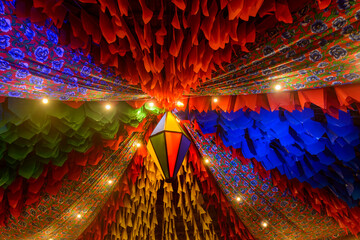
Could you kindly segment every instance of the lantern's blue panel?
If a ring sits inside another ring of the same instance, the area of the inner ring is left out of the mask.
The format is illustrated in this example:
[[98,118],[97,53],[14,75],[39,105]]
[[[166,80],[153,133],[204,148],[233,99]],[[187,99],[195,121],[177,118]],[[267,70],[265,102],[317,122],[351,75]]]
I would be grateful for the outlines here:
[[156,126],[151,135],[152,136],[162,131],[164,131],[165,127],[165,122],[167,113],[165,113],[159,122]]
[[185,156],[189,148],[191,142],[190,141],[185,135],[182,135],[181,141],[179,149],[176,163],[175,167],[174,176],[176,176],[176,175],[179,170],[181,166]]

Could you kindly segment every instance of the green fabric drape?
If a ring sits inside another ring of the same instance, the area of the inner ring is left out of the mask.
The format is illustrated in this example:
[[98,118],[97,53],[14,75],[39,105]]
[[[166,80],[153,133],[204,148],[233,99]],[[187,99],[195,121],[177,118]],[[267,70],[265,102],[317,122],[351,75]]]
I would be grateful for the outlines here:
[[0,186],[6,187],[13,181],[17,174],[28,179],[32,177],[37,178],[41,173],[43,168],[43,164],[52,164],[56,166],[62,166],[67,159],[68,153],[72,151],[84,153],[92,147],[95,141],[99,141],[101,139],[110,140],[115,138],[116,134],[121,133],[125,134],[124,125],[136,127],[149,113],[159,114],[162,110],[155,107],[150,108],[145,106],[135,109],[125,102],[113,102],[110,110],[105,109],[105,102],[86,102],[78,108],[73,108],[64,103],[57,101],[52,101],[48,104],[44,104],[39,100],[28,100],[12,98],[8,98],[6,101],[0,104],[0,112],[1,116],[0,125]]

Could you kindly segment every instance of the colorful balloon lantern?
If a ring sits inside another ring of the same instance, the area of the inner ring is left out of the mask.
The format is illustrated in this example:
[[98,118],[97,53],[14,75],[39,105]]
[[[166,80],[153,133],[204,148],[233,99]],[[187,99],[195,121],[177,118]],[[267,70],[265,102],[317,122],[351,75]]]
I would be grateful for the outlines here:
[[175,177],[180,168],[191,143],[190,139],[181,127],[174,116],[171,112],[166,112],[155,128],[151,135],[148,143],[147,148],[152,158],[155,162],[157,166],[161,171],[165,179],[171,178]]

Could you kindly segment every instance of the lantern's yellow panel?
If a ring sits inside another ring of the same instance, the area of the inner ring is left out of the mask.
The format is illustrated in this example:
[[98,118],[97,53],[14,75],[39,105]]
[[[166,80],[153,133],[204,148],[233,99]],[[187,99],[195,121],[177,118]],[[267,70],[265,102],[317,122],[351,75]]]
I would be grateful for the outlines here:
[[168,112],[166,118],[165,128],[164,130],[166,131],[181,132],[180,126],[179,125],[175,118],[171,112]]
[[155,151],[152,145],[151,141],[149,141],[147,145],[147,149],[155,163],[158,168],[158,169],[161,173],[164,179],[165,179],[165,176],[161,167],[158,159],[155,153]]

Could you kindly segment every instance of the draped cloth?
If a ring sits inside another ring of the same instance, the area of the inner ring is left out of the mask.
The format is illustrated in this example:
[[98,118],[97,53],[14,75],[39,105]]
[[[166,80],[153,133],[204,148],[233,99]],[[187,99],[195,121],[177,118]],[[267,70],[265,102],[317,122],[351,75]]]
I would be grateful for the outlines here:
[[250,159],[254,158],[263,165],[266,170],[278,169],[280,173],[285,175],[290,179],[296,178],[301,182],[306,182],[315,188],[327,188],[333,192],[350,206],[358,206],[359,199],[358,181],[355,174],[358,170],[356,152],[360,143],[359,135],[360,131],[357,121],[357,117],[352,117],[352,111],[345,112],[340,111],[337,119],[314,108],[305,108],[301,111],[295,110],[291,112],[284,110],[269,111],[262,108],[259,113],[249,110],[228,113],[212,111],[200,114],[195,113],[195,119],[203,134],[214,134],[221,143],[242,153],[245,158]]
[[[192,91],[194,95],[243,95],[274,92],[275,85],[281,86],[281,91],[320,88],[339,85],[356,83],[360,79],[360,74],[357,64],[359,60],[360,20],[360,2],[354,2],[350,4],[349,1],[321,1],[331,4],[325,9],[320,11],[310,3],[303,5],[297,12],[292,14],[294,20],[291,25],[283,24],[277,24],[271,29],[264,27],[262,34],[257,34],[258,40],[249,53],[237,52],[237,56],[233,58],[231,63],[213,75],[211,79],[200,84],[200,86]],[[270,3],[272,1],[264,1]]]
[[[146,132],[143,128],[147,121],[145,117],[158,113],[159,109],[155,107],[149,113],[145,106],[135,110],[125,103],[112,104],[112,112],[107,111],[102,103],[92,102],[84,103],[76,109],[72,108],[61,102],[51,102],[47,105],[42,104],[41,101],[7,98],[0,106],[3,117],[1,123],[2,131],[0,135],[1,143],[1,161],[2,167],[0,173],[1,184],[0,191],[0,221],[3,234],[12,239],[21,231],[22,236],[30,235],[42,229],[47,223],[54,220],[53,216],[61,213],[66,210],[66,205],[57,206],[65,201],[72,202],[77,194],[69,195],[69,191],[73,191],[77,187],[81,187],[84,175],[101,164],[109,153],[124,147],[122,143],[132,132],[137,131]],[[28,225],[32,222],[38,223],[34,229],[29,229]],[[34,211],[39,217],[39,221],[35,220]],[[20,223],[17,227],[3,228],[7,226],[14,226]],[[52,198],[55,202],[48,202]]]
[[[182,237],[188,239],[254,239],[244,226],[231,208],[226,202],[224,196],[204,169],[200,170],[198,161],[194,159],[184,162],[176,178],[171,181],[164,181],[162,174],[150,156],[145,156],[135,163],[139,171],[135,182],[128,177],[124,179],[119,186],[120,191],[114,193],[102,210],[105,215],[100,215],[78,239],[103,239],[109,237],[113,237],[121,239],[178,239]],[[217,209],[221,208],[221,211],[214,211],[213,207]]]
[[[5,3],[4,17],[6,37],[2,46],[3,70],[8,72],[7,77],[14,76],[20,70],[14,82],[7,81],[5,95],[36,98],[46,94],[54,98],[75,100],[108,97],[119,99],[144,98],[148,94],[162,101],[165,106],[172,105],[174,100],[183,94],[191,92],[198,95],[213,94],[227,94],[270,92],[269,80],[302,79],[297,82],[288,82],[282,87],[287,89],[310,88],[353,82],[359,76],[351,66],[356,55],[358,33],[356,31],[358,24],[357,18],[350,18],[358,9],[358,4],[350,4],[351,11],[345,12],[336,2],[320,1],[316,4],[305,0],[293,2],[285,0],[267,1],[260,0],[248,2],[242,1],[199,0],[190,4],[182,1],[172,1],[168,7],[160,0],[149,3],[145,1],[78,1],[78,5],[71,5],[66,1],[33,1],[16,0],[15,10],[9,1]],[[321,68],[329,68],[348,55],[348,60],[344,67],[342,77],[334,78],[318,71],[313,72],[321,62]],[[343,22],[330,28],[335,16],[328,14],[340,7],[339,13]],[[298,70],[309,64],[308,71],[299,75]],[[19,78],[34,79],[24,85]],[[340,38],[346,39],[346,44],[336,44]],[[259,53],[242,54],[260,48]],[[341,31],[344,21],[349,21],[349,25]],[[314,16],[319,8],[327,11]],[[278,31],[282,35],[281,42],[277,42]],[[24,24],[22,29],[11,20]],[[321,45],[324,41],[333,43],[326,45],[326,49]],[[289,55],[285,63],[281,54]],[[43,64],[42,70],[38,69],[36,64]],[[16,51],[9,43],[15,42]],[[32,23],[21,20],[28,17]],[[288,33],[289,24],[295,24]],[[25,58],[34,61],[19,62]],[[215,69],[219,74],[211,74]],[[227,73],[223,73],[225,64]],[[313,44],[309,39],[315,39]],[[104,65],[99,70],[99,64]],[[271,69],[264,68],[271,65]]]
[[[296,238],[303,239],[318,239],[335,236],[343,236],[347,235],[344,230],[340,229],[338,224],[331,218],[317,212],[305,203],[296,200],[285,192],[280,192],[278,188],[273,185],[271,179],[267,178],[263,179],[254,171],[254,165],[250,162],[246,162],[234,157],[220,146],[216,146],[211,138],[201,136],[188,122],[185,125],[201,155],[203,159],[207,158],[209,162],[207,165],[211,174],[216,180],[230,203],[245,226],[252,233],[255,238],[262,239],[269,239],[273,238],[280,239]],[[269,225],[265,228],[261,225],[264,221]],[[236,201],[237,197],[241,198],[240,202]]]
[[[75,239],[81,234],[97,215],[104,204],[107,200],[121,177],[127,170],[129,164],[138,150],[136,146],[136,142],[142,141],[146,129],[152,121],[149,117],[141,132],[134,132],[121,142],[120,146],[116,151],[110,150],[105,152],[103,158],[96,167],[90,167],[86,168],[79,182],[64,180],[64,184],[58,195],[52,196],[42,197],[37,206],[27,208],[20,221],[24,223],[20,228],[26,228],[21,231],[10,229],[1,231],[3,235],[10,239],[37,239],[52,238]],[[33,229],[29,230],[27,225],[35,223]],[[32,219],[33,215],[37,216],[28,223],[26,218]],[[113,180],[113,184],[109,184],[109,180]],[[76,216],[80,213],[80,217]]]
[[[344,237],[349,229],[354,235],[360,231],[359,186],[357,157],[360,145],[358,120],[359,98],[357,81],[360,75],[357,65],[359,54],[360,5],[357,1],[303,0],[296,1],[280,0],[229,1],[225,0],[164,1],[94,0],[49,0],[0,1],[0,156],[1,160],[0,183],[0,222],[2,239],[75,239],[84,231],[80,238],[130,238],[175,239],[182,238],[177,225],[181,221],[187,239],[268,239]],[[154,96],[161,105],[172,109],[176,100],[185,95],[181,115],[192,122],[185,124],[194,141],[180,174],[173,184],[162,180],[153,163],[144,157],[147,153],[143,147],[136,149],[136,144],[147,139],[152,121],[145,117],[162,111],[143,103]],[[50,98],[50,105],[38,105],[41,98]],[[134,109],[125,103],[115,103],[110,100],[129,100]],[[112,111],[104,112],[104,101],[111,105]],[[300,90],[273,93],[275,86],[285,90]],[[203,158],[208,156],[210,163],[206,168],[202,163]],[[264,221],[270,225],[267,229],[260,225]],[[162,212],[157,215],[158,201]],[[55,99],[68,102],[64,103],[51,101]],[[212,207],[220,210],[215,215]],[[25,101],[17,98],[35,99]]]
[[[0,59],[1,85],[1,96],[37,99],[45,97],[50,99],[79,101],[100,100],[111,98],[118,100],[142,99],[147,97],[140,88],[139,86],[132,85],[127,81],[116,75],[113,69],[95,62],[93,56],[87,55],[82,51],[78,49],[73,49],[66,45],[62,44],[63,32],[55,27],[50,20],[47,20],[44,26],[31,23],[29,19],[25,19],[18,11],[32,8],[28,4],[32,1],[25,1],[25,6],[21,5],[21,1],[16,1],[15,9],[10,1],[2,1],[0,4],[0,17],[5,24],[1,29]],[[62,18],[59,23],[63,24],[64,20]],[[85,26],[91,26],[90,23]]]

